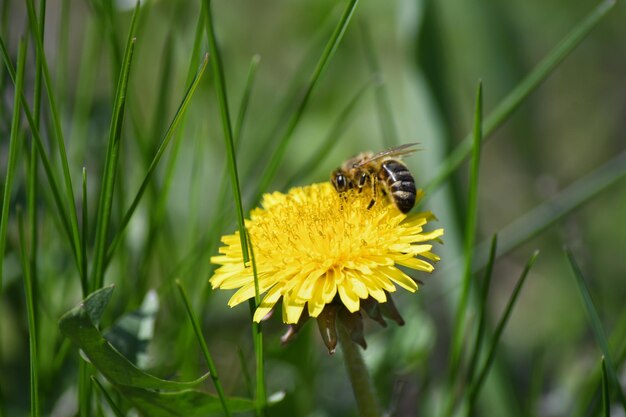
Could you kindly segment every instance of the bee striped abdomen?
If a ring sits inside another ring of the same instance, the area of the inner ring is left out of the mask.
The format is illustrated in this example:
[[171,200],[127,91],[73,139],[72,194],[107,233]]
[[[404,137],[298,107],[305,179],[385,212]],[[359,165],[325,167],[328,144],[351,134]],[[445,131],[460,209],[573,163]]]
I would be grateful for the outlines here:
[[387,160],[382,165],[379,174],[379,179],[385,184],[386,189],[397,208],[403,213],[407,213],[414,207],[416,196],[416,190],[414,178],[408,169],[402,162],[395,160]]

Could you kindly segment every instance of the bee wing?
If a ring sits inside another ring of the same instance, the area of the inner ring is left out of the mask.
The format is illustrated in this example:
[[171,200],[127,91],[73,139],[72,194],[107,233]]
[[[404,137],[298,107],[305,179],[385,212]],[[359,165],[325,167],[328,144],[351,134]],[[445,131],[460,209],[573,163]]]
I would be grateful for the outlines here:
[[359,162],[355,167],[356,168],[360,167],[370,162],[384,157],[397,156],[408,155],[420,149],[413,148],[419,144],[417,143],[408,143],[382,151],[373,155],[371,157]]

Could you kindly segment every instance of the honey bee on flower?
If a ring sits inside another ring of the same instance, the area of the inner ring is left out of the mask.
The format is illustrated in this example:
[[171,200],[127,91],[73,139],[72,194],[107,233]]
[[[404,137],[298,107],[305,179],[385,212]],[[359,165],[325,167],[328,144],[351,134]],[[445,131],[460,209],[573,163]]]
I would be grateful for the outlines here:
[[[360,309],[369,314],[390,299],[389,294],[396,291],[398,286],[414,293],[418,288],[417,282],[397,266],[425,272],[434,271],[433,263],[440,259],[432,250],[432,242],[439,239],[444,229],[428,231],[423,229],[434,216],[429,212],[406,214],[401,211],[388,198],[372,205],[370,193],[360,193],[357,188],[349,188],[339,194],[330,182],[291,189],[287,194],[276,192],[264,195],[261,208],[253,209],[246,224],[253,250],[260,292],[263,296],[252,318],[258,323],[282,300],[282,321],[295,327],[305,318],[316,317],[330,351],[334,350],[334,312],[328,319],[328,311],[344,311],[348,315],[360,316]],[[212,263],[220,265],[209,281],[214,289],[238,289],[227,303],[232,307],[256,296],[253,269],[250,264],[244,265],[238,232],[223,237],[219,255],[211,258]],[[416,201],[422,196],[422,191],[415,191]]]

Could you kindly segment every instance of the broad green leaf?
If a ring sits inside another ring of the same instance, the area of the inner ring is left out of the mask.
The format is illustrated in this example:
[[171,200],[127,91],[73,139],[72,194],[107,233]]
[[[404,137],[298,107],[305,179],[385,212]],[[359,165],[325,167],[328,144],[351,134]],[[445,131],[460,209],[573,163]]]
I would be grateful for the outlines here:
[[109,329],[104,333],[104,337],[121,353],[133,363],[140,368],[145,368],[147,356],[147,350],[149,343],[153,338],[154,332],[154,325],[159,307],[159,301],[156,291],[150,290],[146,295],[139,309],[133,311],[125,314]]
[[178,390],[195,387],[206,378],[208,374],[196,380],[187,382],[179,382],[160,379],[137,368],[105,339],[97,328],[93,321],[98,322],[110,298],[113,287],[109,286],[90,294],[83,302],[62,316],[59,323],[61,333],[67,337],[79,347],[95,368],[99,371],[114,385],[147,389]]

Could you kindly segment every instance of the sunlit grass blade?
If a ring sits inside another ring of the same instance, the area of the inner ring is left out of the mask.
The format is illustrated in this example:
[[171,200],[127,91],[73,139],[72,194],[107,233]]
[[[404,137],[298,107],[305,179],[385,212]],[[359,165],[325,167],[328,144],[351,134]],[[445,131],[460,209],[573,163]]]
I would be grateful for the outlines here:
[[2,292],[3,284],[3,268],[6,244],[6,238],[8,226],[10,205],[19,146],[18,141],[20,137],[20,122],[21,108],[20,103],[23,92],[25,64],[26,60],[26,40],[20,39],[18,50],[18,61],[16,85],[14,93],[13,110],[9,143],[8,158],[4,183],[2,209],[0,220],[0,293]]
[[[465,231],[464,260],[464,271],[461,294],[458,301],[457,308],[455,313],[450,351],[448,377],[449,387],[453,387],[459,373],[462,344],[465,333],[465,323],[472,277],[472,264],[474,256],[474,244],[476,237],[477,211],[478,188],[482,135],[482,81],[477,86],[473,135],[473,147],[469,186]],[[451,392],[448,405],[453,402],[454,396]],[[448,410],[452,410],[452,406],[448,406]]]
[[124,417],[124,415],[108,393],[101,383],[95,376],[91,376],[91,380],[94,386],[98,389],[113,412],[116,417]]
[[[253,85],[256,78],[256,73],[260,58],[259,54],[252,57],[244,89],[240,103],[237,119],[233,132],[234,138],[235,149],[237,149],[241,140],[241,134],[246,116]],[[212,229],[209,235],[221,235],[223,228],[227,222],[222,221],[223,216],[228,210],[227,206],[229,177],[228,176],[228,167],[225,166],[217,195],[215,207],[217,208],[215,215],[212,221]]]
[[480,358],[486,322],[485,318],[487,310],[487,302],[492,275],[494,262],[496,257],[497,247],[497,235],[494,235],[492,238],[489,256],[481,288],[478,307],[479,308],[478,319],[478,328],[468,366],[466,377],[467,385],[471,384]]
[[477,376],[469,388],[469,396],[467,412],[469,416],[473,412],[477,397],[487,376],[495,357],[499,342],[522,288],[529,273],[540,251],[535,251],[531,256],[518,280],[504,311],[496,327],[485,362]]
[[391,148],[399,143],[397,128],[394,119],[390,100],[387,92],[386,83],[383,76],[377,52],[373,42],[369,26],[365,20],[359,20],[359,24],[365,58],[372,76],[376,79],[375,92],[377,110],[382,136],[383,143],[387,148]]
[[581,298],[595,338],[603,354],[606,365],[606,369],[608,373],[608,379],[613,388],[617,393],[617,398],[620,402],[626,413],[626,398],[624,397],[616,370],[615,363],[612,357],[607,339],[599,316],[596,309],[588,287],[581,271],[571,251],[565,247],[565,253],[573,273]]
[[107,247],[107,239],[111,215],[114,186],[118,168],[117,164],[120,147],[129,75],[135,43],[135,31],[137,19],[139,12],[139,3],[137,3],[131,22],[119,79],[116,91],[107,147],[105,163],[101,186],[97,213],[94,256],[91,284],[91,289],[95,290],[101,288],[103,284]]
[[604,355],[601,360],[602,378],[602,411],[604,417],[610,417],[610,398],[608,380],[608,376],[605,358]]
[[174,117],[164,137],[151,162],[139,188],[128,209],[127,209],[121,222],[119,228],[108,249],[105,265],[111,260],[115,250],[121,241],[124,233],[151,180],[155,170],[162,158],[173,137],[176,130],[187,111],[188,105],[201,79],[208,62],[208,57],[206,54],[197,72],[195,77],[188,88]]
[[338,114],[326,137],[317,149],[302,165],[300,169],[293,174],[286,184],[284,188],[288,189],[301,181],[311,174],[316,166],[327,157],[337,143],[339,143],[338,139],[352,122],[355,111],[362,98],[373,84],[373,79],[363,85],[350,100],[342,110]]
[[306,87],[304,94],[290,118],[284,133],[278,141],[278,143],[262,176],[257,189],[253,203],[254,204],[259,201],[262,195],[267,189],[277,172],[295,128],[296,128],[314,90],[338,46],[342,40],[349,23],[358,3],[358,0],[349,0],[339,22],[329,40]]
[[227,403],[222,385],[221,384],[213,359],[209,351],[197,318],[188,299],[186,291],[178,279],[176,283],[190,320],[195,334],[203,355],[208,367],[210,375],[212,379],[224,411],[227,416],[231,416]]
[[244,262],[249,261],[248,247],[245,230],[243,207],[235,153],[235,148],[232,125],[229,111],[226,84],[221,56],[217,43],[214,26],[211,7],[211,0],[205,0],[204,12],[205,12],[207,35],[212,67],[215,80],[215,84],[220,113],[227,156],[227,164],[231,180],[231,185],[235,202],[235,206]]
[[[247,234],[245,228],[243,207],[235,151],[235,146],[231,121],[229,111],[226,87],[226,83],[220,51],[217,45],[210,0],[205,0],[204,12],[205,12],[209,50],[212,56],[212,67],[215,79],[216,92],[219,105],[227,157],[227,161],[235,205],[243,260],[244,264],[250,260]],[[261,324],[252,322],[253,341],[257,359],[256,397],[255,399],[257,416],[263,414],[266,406],[266,392],[264,384],[264,370],[262,332]],[[258,288],[258,280],[255,273],[255,288]],[[252,315],[255,306],[250,304]]]
[[[77,212],[74,200],[74,193],[63,133],[61,127],[61,123],[48,65],[43,45],[43,34],[36,16],[33,0],[26,0],[30,28],[33,32],[39,67],[42,71],[44,83],[48,100],[54,135],[61,163],[65,186],[66,198],[65,210],[69,210],[69,223],[71,227],[71,238],[80,275],[85,265],[81,264],[82,255],[80,255],[81,247]],[[41,23],[46,19],[42,18]],[[36,125],[39,121],[35,120]]]
[[[549,200],[541,204],[520,217],[512,223],[501,230],[499,234],[500,238],[499,250],[500,256],[507,253],[536,236],[559,220],[596,196],[601,192],[615,184],[626,176],[626,152],[620,154],[594,171],[578,180]],[[481,243],[477,249],[476,269],[484,267],[487,258],[488,248],[486,243]]]
[[28,244],[25,237],[24,224],[22,214],[20,209],[18,209],[18,222],[20,246],[20,255],[21,259],[25,293],[29,336],[30,385],[30,415],[33,417],[38,417],[40,412],[39,387],[39,362],[36,318],[37,316],[31,271],[31,267],[29,262],[26,248]]
[[[495,108],[485,119],[483,128],[484,134],[484,140],[488,138],[520,105],[558,66],[590,32],[612,8],[616,4],[615,0],[606,0],[601,3],[564,38]],[[472,149],[472,135],[470,134],[462,141],[442,164],[438,172],[428,183],[426,190],[427,195],[440,186],[459,166],[469,155]]]

